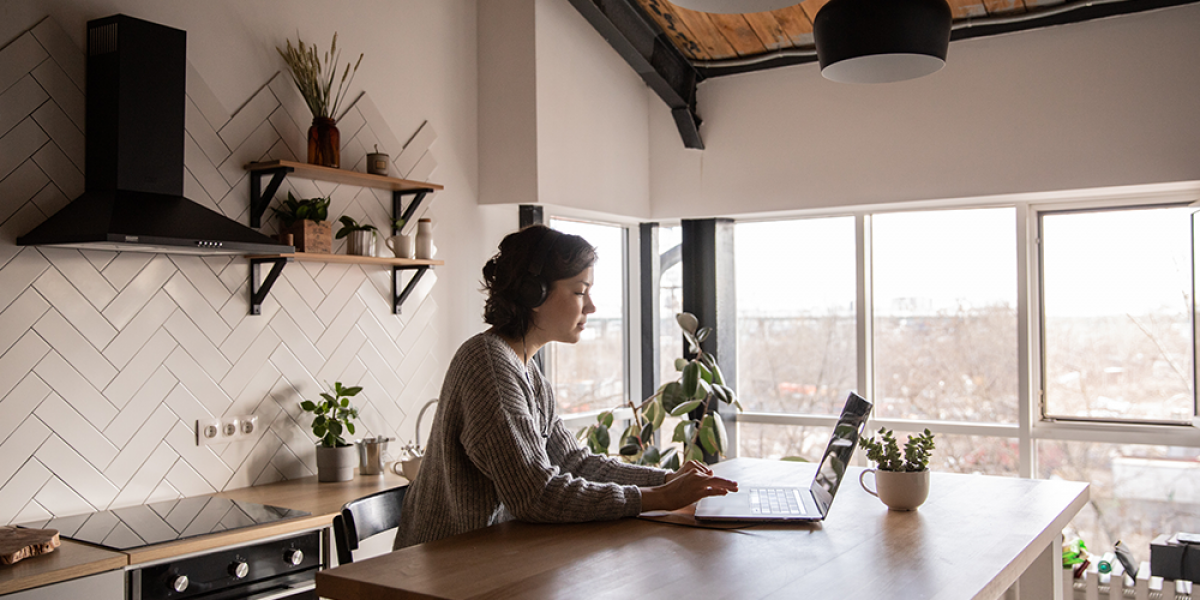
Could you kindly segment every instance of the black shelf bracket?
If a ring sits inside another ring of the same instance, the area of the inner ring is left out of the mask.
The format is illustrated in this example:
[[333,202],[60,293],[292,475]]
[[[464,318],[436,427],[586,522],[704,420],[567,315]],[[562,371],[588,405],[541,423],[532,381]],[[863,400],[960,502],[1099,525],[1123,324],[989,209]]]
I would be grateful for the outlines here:
[[[435,191],[431,188],[414,189],[393,191],[393,218],[395,219],[398,215],[407,223],[415,213],[417,209],[422,203],[428,194]],[[408,206],[402,210],[403,198],[409,195],[415,196]],[[400,232],[393,226],[392,234],[395,235]]]
[[[287,257],[279,257],[275,258],[251,258],[251,284],[250,315],[261,315],[262,304],[287,263],[293,260]],[[273,265],[266,277],[260,285],[259,281],[260,266],[269,263]]]
[[[288,174],[294,172],[294,168],[285,166],[276,168],[253,171],[250,175],[251,192],[250,205],[251,210],[250,217],[250,226],[256,228],[262,227],[262,217],[280,186]],[[272,177],[266,188],[262,188],[262,178],[268,175]]]
[[[425,273],[431,267],[424,265],[420,266],[406,267],[393,266],[392,275],[392,293],[393,299],[392,310],[393,314],[401,315],[401,307]],[[405,270],[416,270],[412,278],[401,292],[397,293],[399,287],[399,272]]]

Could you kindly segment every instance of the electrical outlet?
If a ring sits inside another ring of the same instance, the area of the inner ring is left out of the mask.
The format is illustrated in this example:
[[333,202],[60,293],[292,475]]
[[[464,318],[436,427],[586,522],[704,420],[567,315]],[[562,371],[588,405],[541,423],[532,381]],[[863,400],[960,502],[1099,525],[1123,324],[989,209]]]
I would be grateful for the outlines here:
[[198,446],[204,446],[222,442],[221,437],[221,421],[218,419],[201,419],[196,421],[196,437]]
[[221,442],[230,442],[234,441],[241,436],[241,428],[240,417],[225,417],[221,419]]
[[251,415],[240,418],[241,433],[240,431],[242,437],[252,437],[256,435],[258,424],[258,417],[254,415]]

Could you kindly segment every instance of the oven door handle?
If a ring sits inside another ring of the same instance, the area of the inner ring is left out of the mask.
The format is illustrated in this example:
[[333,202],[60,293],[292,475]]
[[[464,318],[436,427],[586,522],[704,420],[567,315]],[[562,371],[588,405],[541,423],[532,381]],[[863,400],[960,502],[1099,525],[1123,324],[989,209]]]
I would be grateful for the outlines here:
[[301,584],[295,587],[289,587],[281,589],[274,589],[247,596],[242,600],[277,600],[285,598],[315,589],[315,581],[311,581]]

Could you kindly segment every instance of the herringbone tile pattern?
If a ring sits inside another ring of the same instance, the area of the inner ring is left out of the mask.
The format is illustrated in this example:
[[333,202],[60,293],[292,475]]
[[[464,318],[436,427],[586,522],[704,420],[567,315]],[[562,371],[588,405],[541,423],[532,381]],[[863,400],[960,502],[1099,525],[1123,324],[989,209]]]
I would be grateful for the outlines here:
[[[399,317],[389,312],[390,271],[354,265],[296,263],[286,268],[259,316],[248,316],[248,264],[241,258],[105,252],[16,246],[14,240],[83,192],[85,60],[81,51],[49,17],[0,51],[0,416],[0,524],[173,498],[310,475],[315,471],[313,440],[297,404],[336,380],[365,386],[357,403],[362,413],[360,434],[412,438],[417,406],[436,393],[441,370],[433,353],[439,332],[431,325],[438,307],[429,293],[437,278],[427,274]],[[186,196],[246,223],[249,186],[243,164],[257,160],[302,159],[309,113],[286,74],[278,74],[233,114],[228,113],[189,64],[187,95]],[[399,142],[365,93],[340,118],[344,167],[361,170],[366,153],[376,145],[395,156],[396,175],[426,180],[437,166],[429,147],[437,137],[428,123],[404,145]],[[387,230],[391,196],[368,189],[291,179],[284,185],[298,196],[332,195],[331,217],[348,214]],[[196,419],[253,414],[262,425],[252,440],[198,448],[193,437]]]

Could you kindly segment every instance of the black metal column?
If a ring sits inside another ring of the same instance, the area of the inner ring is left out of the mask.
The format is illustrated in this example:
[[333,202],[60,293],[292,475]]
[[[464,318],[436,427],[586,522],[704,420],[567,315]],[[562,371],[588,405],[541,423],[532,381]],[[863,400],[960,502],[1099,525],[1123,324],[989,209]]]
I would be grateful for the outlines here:
[[519,205],[519,227],[522,228],[534,224],[545,224],[543,207],[539,205]]
[[[703,349],[714,357],[721,368],[726,385],[736,390],[737,358],[736,303],[734,261],[734,221],[727,219],[682,220],[682,291],[683,309],[697,317],[702,327],[712,327],[715,331],[702,345]],[[728,430],[728,454],[735,454],[737,446],[736,410],[720,410]],[[715,463],[719,458],[705,453],[706,462]]]
[[661,275],[659,251],[659,232],[657,223],[640,223],[639,228],[640,293],[640,325],[641,388],[637,398],[648,398],[655,392],[660,384],[660,373],[661,351],[659,342],[660,304],[660,279]]
[[[543,207],[539,205],[519,205],[519,227],[522,228],[535,224],[545,224]],[[540,371],[546,374],[546,366],[545,349],[541,348],[534,356],[534,360]]]

